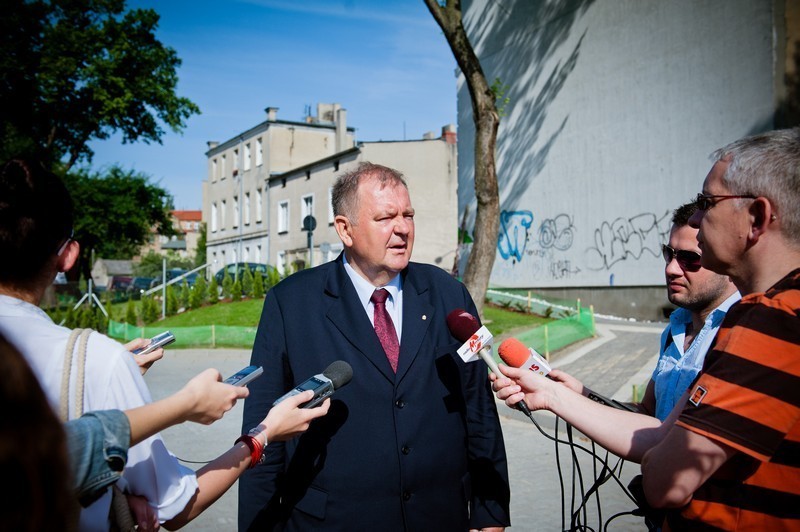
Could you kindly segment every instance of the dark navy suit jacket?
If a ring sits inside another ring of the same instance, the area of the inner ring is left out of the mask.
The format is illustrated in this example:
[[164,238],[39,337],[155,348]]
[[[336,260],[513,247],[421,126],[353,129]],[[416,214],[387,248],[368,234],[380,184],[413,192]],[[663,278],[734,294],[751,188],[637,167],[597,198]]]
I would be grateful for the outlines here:
[[403,271],[403,324],[398,370],[393,372],[368,317],[345,270],[341,259],[292,275],[268,292],[250,362],[264,367],[264,374],[252,383],[244,408],[243,432],[259,424],[276,398],[338,359],[348,362],[353,368],[352,381],[335,392],[329,414],[314,421],[309,431],[292,441],[267,445],[267,461],[241,476],[239,491],[239,530],[368,530],[455,531],[510,524],[507,462],[499,420],[483,361],[464,363],[455,352],[461,344],[448,332],[446,314],[459,307],[478,314],[466,288],[438,267],[412,263]]

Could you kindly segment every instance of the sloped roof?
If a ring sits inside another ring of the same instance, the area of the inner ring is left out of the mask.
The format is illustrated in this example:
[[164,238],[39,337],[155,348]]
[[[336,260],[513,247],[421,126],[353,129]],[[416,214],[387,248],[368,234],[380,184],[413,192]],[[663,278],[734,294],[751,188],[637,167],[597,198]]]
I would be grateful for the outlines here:
[[131,274],[133,270],[132,265],[132,261],[128,260],[120,260],[98,259],[98,262],[102,261],[106,268],[108,275],[127,275]]
[[181,221],[202,221],[202,210],[174,210],[170,213],[176,218]]

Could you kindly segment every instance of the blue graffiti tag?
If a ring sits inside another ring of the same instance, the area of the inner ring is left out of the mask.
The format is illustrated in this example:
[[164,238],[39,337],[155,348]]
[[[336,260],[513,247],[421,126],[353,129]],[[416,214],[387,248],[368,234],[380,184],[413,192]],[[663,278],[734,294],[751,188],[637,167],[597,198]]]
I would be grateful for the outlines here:
[[532,211],[502,211],[500,214],[500,232],[498,240],[498,250],[503,259],[507,260],[513,256],[517,262],[521,260],[527,243],[528,235],[528,230],[531,226],[533,222],[533,216]]

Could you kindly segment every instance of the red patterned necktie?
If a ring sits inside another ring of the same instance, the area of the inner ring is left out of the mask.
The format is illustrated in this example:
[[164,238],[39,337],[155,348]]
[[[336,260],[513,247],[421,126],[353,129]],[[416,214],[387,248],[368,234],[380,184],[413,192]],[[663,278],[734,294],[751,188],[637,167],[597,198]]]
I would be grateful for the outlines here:
[[390,363],[392,368],[396,373],[399,356],[399,344],[395,328],[385,305],[386,300],[389,296],[388,290],[383,289],[376,289],[370,299],[374,306],[374,329]]

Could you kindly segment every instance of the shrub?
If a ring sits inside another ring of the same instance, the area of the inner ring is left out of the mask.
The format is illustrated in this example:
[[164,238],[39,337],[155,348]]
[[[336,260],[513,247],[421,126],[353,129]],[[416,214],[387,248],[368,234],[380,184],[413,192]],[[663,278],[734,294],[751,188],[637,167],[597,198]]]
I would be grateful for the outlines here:
[[192,309],[200,308],[207,300],[207,287],[205,278],[199,275],[191,292],[189,304]]
[[252,296],[253,292],[253,285],[254,281],[253,276],[249,268],[245,268],[240,280],[241,280],[241,290],[243,295],[248,296]]
[[208,288],[208,292],[209,296],[208,299],[209,303],[213,305],[217,303],[219,299],[219,289],[218,284],[215,277],[212,277]]
[[254,276],[253,285],[253,290],[252,297],[258,299],[263,298],[265,294],[264,281],[263,277],[261,274]]
[[124,322],[134,326],[138,325],[137,324],[137,319],[135,306],[133,300],[129,298],[126,307],[125,311]]
[[176,296],[174,285],[170,285],[166,287],[166,315],[175,315],[177,312],[179,307],[177,295]]
[[231,292],[233,285],[233,280],[228,273],[227,269],[225,269],[223,278],[222,287],[222,297],[227,299],[231,298],[232,292]]
[[239,280],[238,280],[233,283],[231,291],[231,301],[240,301],[242,298],[242,288],[241,284]]

